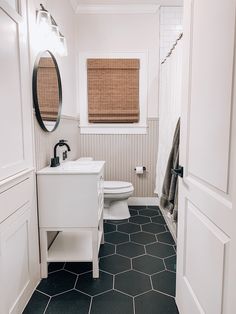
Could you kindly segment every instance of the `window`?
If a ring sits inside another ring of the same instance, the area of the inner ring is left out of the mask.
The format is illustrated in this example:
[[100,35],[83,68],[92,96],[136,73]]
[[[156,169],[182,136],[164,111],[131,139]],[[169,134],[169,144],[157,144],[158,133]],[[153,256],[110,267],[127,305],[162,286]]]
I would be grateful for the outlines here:
[[140,64],[139,59],[87,59],[88,94],[88,117],[89,123],[135,123],[139,122],[139,72]]
[[130,52],[122,53],[108,53],[84,52],[79,55],[78,71],[79,82],[78,93],[80,120],[80,129],[82,134],[146,134],[147,128],[146,120],[147,116],[147,53],[140,52],[134,53]]

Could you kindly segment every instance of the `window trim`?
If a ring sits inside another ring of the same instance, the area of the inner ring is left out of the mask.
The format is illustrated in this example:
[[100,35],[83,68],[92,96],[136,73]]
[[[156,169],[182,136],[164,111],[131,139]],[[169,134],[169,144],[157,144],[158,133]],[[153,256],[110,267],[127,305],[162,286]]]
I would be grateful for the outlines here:
[[[80,114],[80,128],[81,134],[147,134],[147,94],[148,84],[147,73],[148,65],[147,52],[114,52],[110,53],[96,52],[85,52],[79,54],[78,71],[79,80],[78,89],[78,95]],[[140,59],[140,69],[139,92],[140,116],[140,121],[137,123],[119,123],[121,124],[114,123],[110,124],[92,123],[88,123],[88,108],[87,85],[87,64],[86,60],[90,58],[136,58]]]

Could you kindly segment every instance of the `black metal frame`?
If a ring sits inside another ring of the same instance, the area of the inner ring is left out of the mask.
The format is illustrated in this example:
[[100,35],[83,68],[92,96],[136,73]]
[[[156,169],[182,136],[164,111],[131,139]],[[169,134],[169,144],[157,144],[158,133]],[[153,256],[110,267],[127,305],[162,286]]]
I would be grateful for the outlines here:
[[[62,89],[61,78],[59,69],[55,56],[48,50],[46,50],[39,53],[35,61],[33,72],[32,88],[33,94],[33,100],[36,117],[39,124],[42,129],[46,132],[52,132],[56,130],[59,124],[61,116],[62,100]],[[52,130],[48,130],[45,125],[41,116],[38,99],[37,90],[37,79],[38,67],[40,59],[46,52],[51,56],[55,65],[57,75],[59,94],[59,104],[57,120],[56,120],[54,128]]]

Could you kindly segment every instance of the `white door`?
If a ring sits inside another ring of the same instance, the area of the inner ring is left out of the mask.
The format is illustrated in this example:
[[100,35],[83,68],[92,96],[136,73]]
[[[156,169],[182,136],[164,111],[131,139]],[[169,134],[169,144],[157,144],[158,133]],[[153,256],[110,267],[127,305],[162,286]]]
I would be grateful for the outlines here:
[[236,142],[235,69],[234,59],[235,55],[235,20],[236,0],[184,0],[184,47],[183,102],[181,128],[180,164],[184,167],[184,178],[180,179],[179,200],[179,206],[177,280],[177,293],[176,300],[181,314],[196,314],[200,313],[213,314],[236,314],[236,151],[235,146]]

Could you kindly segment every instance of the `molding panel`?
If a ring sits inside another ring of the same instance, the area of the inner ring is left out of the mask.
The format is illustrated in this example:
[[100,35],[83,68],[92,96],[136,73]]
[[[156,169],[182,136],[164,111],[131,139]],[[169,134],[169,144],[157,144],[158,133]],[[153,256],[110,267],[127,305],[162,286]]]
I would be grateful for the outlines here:
[[[199,312],[219,314],[221,313],[220,309],[222,304],[224,273],[224,262],[226,254],[227,246],[230,240],[214,223],[210,221],[208,217],[202,214],[197,207],[188,201],[186,204],[186,221],[185,252],[186,252],[184,264],[184,275],[185,281],[193,295],[199,305]],[[204,256],[202,256],[200,252],[204,250]],[[214,300],[214,302],[209,302],[209,300]]]
[[0,5],[0,32],[2,35],[2,43],[0,53],[0,64],[1,68],[0,75],[0,96],[2,103],[0,107],[0,133],[2,134],[1,143],[4,148],[0,156],[0,181],[28,168],[32,162],[32,154],[31,150],[32,144],[31,132],[28,131],[31,129],[31,123],[29,111],[28,74],[28,66],[26,38],[26,22],[22,17],[25,13],[23,0],[20,14],[18,14],[14,8],[9,5],[12,1],[5,2],[1,0]]
[[[233,70],[234,58],[234,44],[235,32],[231,31],[235,29],[235,12],[229,8],[233,6],[231,0],[226,4],[219,1],[216,6],[214,0],[205,1],[201,0],[199,1],[194,1],[192,7],[192,37],[191,48],[192,52],[191,59],[191,67],[190,71],[191,75],[190,85],[191,95],[189,102],[190,111],[189,134],[188,142],[189,146],[188,165],[189,173],[198,179],[227,194],[228,190],[229,158],[230,150],[230,120],[232,105]],[[225,23],[218,23],[219,19]],[[212,32],[218,35],[213,37]],[[224,47],[223,51],[220,47]]]
[[[17,214],[13,215],[0,225],[0,232],[1,236],[0,241],[0,272],[1,278],[0,291],[5,302],[1,302],[0,309],[0,313],[19,313],[21,312],[19,308],[21,299],[27,294],[27,290],[32,290],[29,288],[31,282],[30,269],[31,265],[30,258],[31,258],[29,250],[30,236],[29,222],[30,218],[30,206],[27,204],[17,212]],[[14,280],[9,280],[9,278],[14,278]]]

